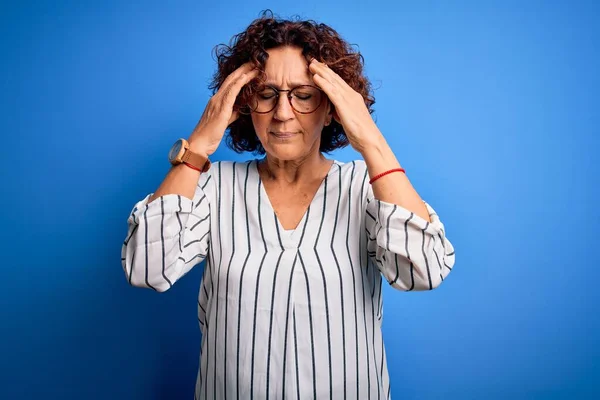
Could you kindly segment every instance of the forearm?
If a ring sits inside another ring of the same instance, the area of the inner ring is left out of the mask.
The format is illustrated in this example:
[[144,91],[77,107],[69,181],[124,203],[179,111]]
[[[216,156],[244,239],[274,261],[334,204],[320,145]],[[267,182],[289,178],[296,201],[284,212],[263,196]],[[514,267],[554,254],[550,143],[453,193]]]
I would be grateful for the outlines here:
[[[193,169],[182,163],[171,168],[165,178],[156,191],[147,202],[151,202],[158,197],[169,194],[177,194],[193,200],[198,182],[200,177],[200,172]],[[204,150],[200,147],[191,147],[194,152],[200,153]],[[191,142],[189,146],[194,146]]]
[[167,290],[195,265],[203,260],[207,253],[210,227],[210,207],[206,198],[195,206],[192,200],[186,201],[182,195],[161,197],[154,202],[150,203],[145,199],[138,201],[128,219],[128,232],[122,247],[122,265],[130,284],[134,286],[152,288],[160,292]]
[[[414,213],[430,223],[429,214],[425,205],[421,198],[412,185],[406,174],[400,172],[387,174],[373,182],[372,187],[375,198],[382,201],[400,206]],[[375,138],[361,152],[371,178],[381,173],[392,169],[402,167],[382,134],[378,130],[369,137]]]
[[169,194],[178,194],[190,199],[193,199],[200,175],[200,172],[193,169],[183,164],[172,167],[159,187],[153,194],[147,202],[151,202],[158,197]]

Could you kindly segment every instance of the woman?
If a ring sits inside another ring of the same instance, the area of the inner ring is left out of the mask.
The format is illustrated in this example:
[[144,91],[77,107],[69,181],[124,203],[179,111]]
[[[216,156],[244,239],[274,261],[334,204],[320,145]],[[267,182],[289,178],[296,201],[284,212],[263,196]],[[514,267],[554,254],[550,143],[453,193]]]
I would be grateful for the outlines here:
[[[398,290],[428,290],[439,286],[454,264],[454,250],[435,211],[419,197],[371,116],[370,85],[362,73],[362,59],[332,28],[309,21],[286,21],[266,15],[255,21],[218,55],[218,68],[213,84],[215,92],[190,138],[176,142],[169,156],[173,166],[156,192],[137,203],[128,221],[129,229],[123,248],[123,267],[130,284],[165,291],[206,257],[206,264],[198,299],[198,318],[202,334],[201,357],[195,393],[197,398],[390,398],[390,386],[381,331],[382,305],[382,276]],[[232,148],[266,155],[250,162],[219,162],[211,165],[207,158],[215,152],[227,128]],[[345,163],[326,158],[323,154],[349,144],[362,155],[363,160]]]

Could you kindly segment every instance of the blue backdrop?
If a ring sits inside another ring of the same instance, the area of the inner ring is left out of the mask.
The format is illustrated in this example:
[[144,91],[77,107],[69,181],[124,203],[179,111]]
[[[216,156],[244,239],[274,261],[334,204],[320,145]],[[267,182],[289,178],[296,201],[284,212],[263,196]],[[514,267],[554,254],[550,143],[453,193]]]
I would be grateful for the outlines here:
[[[200,339],[196,313],[196,296],[202,272],[202,264],[165,294],[128,287],[119,259],[128,215],[135,202],[156,189],[168,170],[167,151],[176,138],[189,136],[210,96],[207,85],[216,66],[210,50],[245,28],[263,9],[270,8],[283,17],[298,15],[330,24],[362,51],[377,100],[375,117],[419,193],[438,210],[457,252],[455,270],[440,288],[431,292],[405,293],[386,288],[384,329],[394,399],[486,398],[513,399],[586,398],[600,395],[600,379],[599,246],[598,178],[600,63],[598,50],[600,9],[597,2],[468,2],[328,3],[317,1],[258,3],[238,0],[226,2],[58,2],[23,2],[0,6],[1,183],[2,305],[0,399],[167,399],[192,398]],[[212,159],[247,159],[222,145]],[[345,162],[358,156],[348,148],[332,155]]]

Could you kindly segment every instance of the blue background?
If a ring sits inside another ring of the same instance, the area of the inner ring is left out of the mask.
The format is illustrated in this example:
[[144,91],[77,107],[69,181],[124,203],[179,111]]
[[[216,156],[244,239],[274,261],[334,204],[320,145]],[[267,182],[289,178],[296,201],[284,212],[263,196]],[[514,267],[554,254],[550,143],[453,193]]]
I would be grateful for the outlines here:
[[[405,293],[386,288],[384,328],[393,399],[466,398],[589,398],[600,395],[599,229],[598,178],[600,63],[600,8],[596,2],[486,2],[404,1],[393,4],[372,2],[326,4],[318,0],[297,2],[153,2],[124,4],[116,1],[74,2],[20,2],[19,6],[0,5],[1,198],[2,250],[0,399],[192,399],[200,339],[196,314],[196,297],[203,266],[199,266],[165,294],[128,287],[120,262],[121,245],[126,235],[126,220],[135,202],[156,189],[168,170],[167,151],[177,138],[189,136],[211,94],[206,87],[216,66],[210,50],[245,28],[263,9],[270,8],[283,17],[295,15],[328,23],[362,51],[375,90],[377,122],[421,196],[438,210],[457,253],[454,273],[434,292]],[[237,155],[222,145],[212,159],[247,159],[251,155]],[[359,157],[351,148],[332,155],[343,162]]]

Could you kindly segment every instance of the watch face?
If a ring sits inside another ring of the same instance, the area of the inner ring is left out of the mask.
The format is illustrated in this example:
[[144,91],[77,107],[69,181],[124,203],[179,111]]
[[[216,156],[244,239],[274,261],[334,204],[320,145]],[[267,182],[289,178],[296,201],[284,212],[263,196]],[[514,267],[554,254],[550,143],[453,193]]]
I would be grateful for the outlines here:
[[183,144],[182,139],[181,141],[180,139],[175,142],[170,151],[168,157],[170,161],[171,161],[175,160],[181,149]]

